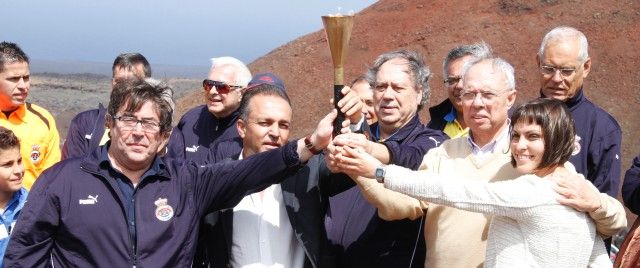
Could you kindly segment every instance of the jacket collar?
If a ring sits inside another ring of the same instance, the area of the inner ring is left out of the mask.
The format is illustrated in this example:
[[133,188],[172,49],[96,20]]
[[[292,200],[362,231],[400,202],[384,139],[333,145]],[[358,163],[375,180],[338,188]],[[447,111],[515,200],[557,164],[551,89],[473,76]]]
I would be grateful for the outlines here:
[[11,120],[11,118],[15,118],[20,121],[27,122],[23,119],[25,119],[26,109],[26,101],[25,103],[20,105],[13,111],[7,114],[3,112],[1,114],[0,112],[0,117],[4,118],[8,120]]
[[[416,127],[421,125],[417,112],[410,121],[398,130],[388,138],[385,140],[392,141],[401,141],[407,138]],[[376,141],[380,141],[380,132],[379,123],[377,122],[371,126],[373,137]]]
[[208,110],[206,105],[204,105],[204,109],[207,114],[211,117],[211,119],[217,122],[218,126],[220,126],[224,129],[233,125],[236,121],[239,116],[239,108],[234,111],[229,115],[225,117],[219,118],[214,115],[210,112]]
[[[575,95],[565,101],[564,102],[570,110],[572,110],[582,102],[583,102],[584,98],[583,87],[581,87],[581,88],[577,90]],[[542,90],[540,90],[540,95],[542,98],[546,98],[546,97],[542,92]]]
[[[81,164],[81,168],[91,173],[98,174],[104,174],[104,170],[108,168],[113,168],[108,157],[108,149],[110,145],[111,141],[108,141],[106,144],[95,149],[94,151],[83,158]],[[155,175],[163,177],[167,179],[171,178],[163,159],[156,154],[149,170],[156,174]],[[148,172],[144,173],[148,175]]]

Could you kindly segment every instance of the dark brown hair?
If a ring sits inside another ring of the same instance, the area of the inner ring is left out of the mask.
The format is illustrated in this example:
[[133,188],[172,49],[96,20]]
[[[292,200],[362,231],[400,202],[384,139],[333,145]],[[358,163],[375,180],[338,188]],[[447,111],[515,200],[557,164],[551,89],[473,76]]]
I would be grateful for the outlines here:
[[163,133],[171,130],[173,107],[173,90],[165,83],[151,80],[125,79],[117,81],[112,90],[108,107],[108,112],[110,116],[116,116],[118,111],[123,107],[126,112],[134,113],[140,109],[148,100],[155,104],[155,108],[159,118],[160,132]]
[[152,73],[150,65],[146,58],[140,53],[123,53],[118,55],[114,61],[112,67],[112,77],[114,77],[118,68],[122,68],[126,70],[132,70],[137,65],[142,65],[144,78],[148,78],[151,77]]
[[[544,151],[541,162],[537,168],[538,170],[561,165],[568,161],[574,150],[575,134],[576,136],[574,121],[570,113],[563,102],[553,99],[539,98],[523,104],[516,108],[511,117],[511,133],[513,133],[513,128],[517,123],[534,124],[541,126],[542,135],[544,140]],[[511,162],[515,168],[515,160],[512,155]]]
[[17,44],[9,42],[0,42],[0,72],[4,72],[5,65],[18,62],[24,62],[29,63],[29,58],[26,54]]
[[11,130],[4,127],[0,126],[0,150],[6,150],[20,147],[20,143],[18,138],[17,137]]
[[239,108],[239,117],[244,120],[247,121],[250,113],[250,104],[252,99],[257,96],[270,96],[279,97],[285,100],[291,107],[291,103],[287,93],[283,90],[276,86],[269,84],[263,83],[265,84],[259,84],[255,86],[247,88],[247,89],[243,94]]

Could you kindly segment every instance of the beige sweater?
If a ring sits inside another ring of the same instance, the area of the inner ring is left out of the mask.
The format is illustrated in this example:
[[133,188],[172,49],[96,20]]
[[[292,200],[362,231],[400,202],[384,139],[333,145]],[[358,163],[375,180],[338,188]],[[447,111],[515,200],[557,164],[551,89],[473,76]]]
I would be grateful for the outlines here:
[[[427,249],[426,267],[477,267],[483,264],[485,255],[487,235],[491,216],[434,204],[430,204],[426,217],[425,234]],[[492,181],[512,179],[520,176],[510,163],[510,154],[508,150],[508,139],[497,145],[494,154],[481,163],[472,154],[468,141],[464,137],[447,141],[440,147],[430,150],[424,158],[421,169],[447,176],[475,178],[480,181]],[[356,181],[367,199],[378,208],[379,215],[386,220],[394,220],[406,218],[414,219],[422,216],[427,204],[410,197],[384,188],[384,186],[370,179],[358,178]],[[602,194],[601,199],[603,207],[590,215],[598,224],[598,231],[607,235],[611,235],[624,225],[624,208],[614,199]]]

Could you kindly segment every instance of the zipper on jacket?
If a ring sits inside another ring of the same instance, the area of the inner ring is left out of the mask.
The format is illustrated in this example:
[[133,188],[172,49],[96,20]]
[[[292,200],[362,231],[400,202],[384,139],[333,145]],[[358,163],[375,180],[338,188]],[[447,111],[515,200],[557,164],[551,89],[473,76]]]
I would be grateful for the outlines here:
[[[127,220],[131,243],[132,249],[131,257],[132,255],[133,268],[136,268],[138,262],[137,255],[137,227],[136,225],[137,217],[135,217],[136,210],[135,207],[135,200],[136,188],[134,188],[133,195],[132,200],[131,198],[133,212],[134,216],[134,221],[130,224],[133,224],[133,226],[129,226],[128,218]],[[133,228],[133,230],[130,229]]]
[[[135,219],[133,224],[134,228],[133,233],[130,229],[130,225],[129,220],[127,215],[125,215],[125,221],[127,225],[127,231],[129,235],[131,246],[130,258],[131,258],[133,268],[136,268],[138,263],[137,254],[137,244],[136,231],[137,229],[135,225]],[[92,171],[81,166],[80,168],[88,173],[101,177],[104,181],[109,179],[99,172]],[[134,187],[133,197],[131,202],[133,203],[133,212],[135,216],[135,196],[137,188]],[[120,190],[116,188],[115,190]],[[126,209],[125,212],[126,214]]]

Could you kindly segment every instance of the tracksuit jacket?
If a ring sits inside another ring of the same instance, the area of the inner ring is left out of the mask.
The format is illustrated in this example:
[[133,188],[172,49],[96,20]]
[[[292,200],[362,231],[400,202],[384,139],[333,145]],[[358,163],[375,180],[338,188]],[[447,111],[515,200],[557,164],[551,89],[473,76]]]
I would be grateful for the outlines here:
[[100,146],[100,141],[104,135],[107,110],[101,103],[97,109],[88,110],[80,113],[73,118],[69,126],[66,138],[62,150],[62,159],[85,156],[93,151]]
[[577,91],[575,96],[564,102],[569,109],[575,122],[576,133],[579,138],[579,152],[571,157],[569,161],[575,166],[577,172],[582,174],[598,188],[600,192],[606,193],[615,198],[618,195],[621,171],[620,153],[621,135],[621,130],[616,120],[608,113],[588,100],[582,88]]
[[[332,249],[337,258],[337,267],[423,267],[425,258],[425,246],[423,230],[424,219],[410,220],[386,221],[378,217],[376,208],[367,201],[356,185],[348,190],[329,198],[329,207],[325,219],[325,224]],[[424,156],[429,149],[437,147],[448,137],[440,131],[427,128],[421,124],[417,115],[383,143],[389,150],[391,157],[391,163],[414,169],[418,168]],[[375,140],[379,137],[377,133],[378,127],[377,123],[371,126],[371,137]]]
[[[625,268],[640,267],[640,217],[635,220],[617,254],[614,266],[615,267]],[[635,214],[640,214],[640,154],[633,161],[632,166],[626,171],[622,188],[622,195],[625,205]]]
[[[188,111],[174,128],[168,146],[168,156],[177,159],[183,159],[195,161],[197,163],[201,163],[207,161],[209,150],[222,141],[240,139],[235,126],[239,113],[237,110],[225,118],[218,118],[208,111],[207,105],[200,105]],[[238,143],[238,152],[241,148],[241,143]]]
[[632,166],[626,171],[623,183],[622,190],[622,197],[626,206],[628,207],[630,211],[637,215],[640,215],[640,154],[633,161]]
[[[202,163],[206,162],[213,163],[212,159],[211,152],[222,153],[227,156],[237,154],[242,148],[242,142],[237,132],[235,125],[239,115],[239,111],[235,111],[225,118],[218,118],[208,111],[207,105],[201,105],[191,109],[184,114],[178,123],[173,129],[167,148],[167,154],[169,157]],[[218,229],[214,229],[210,222],[208,225],[203,218],[200,230],[199,240],[194,260],[194,267],[207,267],[211,263],[212,259],[220,259],[219,252],[205,252],[210,244],[219,243],[221,241],[209,241],[216,238],[220,235],[222,231]],[[212,149],[222,142],[224,142],[227,149],[219,152]],[[207,217],[214,220],[218,218],[218,211],[206,216]]]
[[246,195],[258,189],[278,182],[301,167],[296,150],[298,144],[294,141],[281,148],[255,155],[241,161],[204,165],[156,157],[149,176],[144,176],[133,192],[132,202],[135,212],[135,222],[128,222],[127,211],[128,204],[123,203],[124,197],[116,179],[109,174],[110,164],[108,160],[99,161],[110,143],[97,149],[84,158],[75,158],[64,160],[43,173],[31,192],[20,219],[16,225],[5,258],[5,266],[13,267],[69,267],[187,267],[191,265],[200,219],[205,213],[234,206]]
[[430,120],[426,127],[433,129],[442,131],[445,127],[448,122],[443,118],[448,114],[454,109],[453,105],[449,99],[447,98],[439,104],[435,106],[429,108]]

